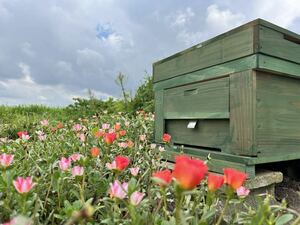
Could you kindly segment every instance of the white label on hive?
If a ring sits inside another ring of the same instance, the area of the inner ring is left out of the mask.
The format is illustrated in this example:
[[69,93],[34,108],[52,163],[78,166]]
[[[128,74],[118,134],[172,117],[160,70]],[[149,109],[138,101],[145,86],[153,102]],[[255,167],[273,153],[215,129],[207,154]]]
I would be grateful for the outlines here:
[[197,121],[190,121],[187,126],[187,128],[192,129],[194,129],[197,123]]

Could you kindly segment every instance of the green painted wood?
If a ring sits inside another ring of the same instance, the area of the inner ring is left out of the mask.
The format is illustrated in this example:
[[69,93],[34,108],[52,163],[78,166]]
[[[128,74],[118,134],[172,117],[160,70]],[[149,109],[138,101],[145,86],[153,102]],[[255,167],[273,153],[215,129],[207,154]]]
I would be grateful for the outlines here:
[[163,80],[183,74],[192,72],[201,69],[222,63],[242,57],[252,54],[254,52],[253,47],[253,27],[245,27],[245,29],[225,35],[221,38],[206,43],[202,43],[190,49],[181,53],[176,55],[176,57],[171,57],[166,60],[153,64],[154,83]]
[[213,115],[217,115],[217,118],[223,117],[228,118],[229,112],[229,78],[225,77],[220,79],[212,80],[205,82],[201,82],[178,87],[164,90],[164,102],[163,106],[164,110],[164,118],[184,118],[192,118],[201,119],[204,115],[208,115],[204,118],[213,118]]
[[293,36],[288,35],[284,33],[279,32],[270,28],[262,26],[260,26],[259,29],[259,48],[260,46],[259,52],[287,60],[298,63],[300,63],[300,35],[298,38]]
[[251,156],[256,155],[255,148],[256,144],[255,135],[256,113],[255,109],[256,103],[256,78],[255,73],[251,70],[238,73],[230,74],[230,137],[231,139],[230,144],[230,148],[231,152],[235,154],[246,155]]
[[292,32],[263,20],[258,19],[220,35],[216,37],[192,47],[186,50],[173,55],[157,62],[153,64],[154,83],[196,71],[202,69],[207,68],[244,57],[257,53],[260,53],[291,61],[300,64],[300,36]]
[[283,33],[292,37],[296,39],[300,39],[300,35],[296,33],[281,27],[267,21],[262,19],[258,19],[255,21],[257,25],[259,25],[270,28],[271,29],[275,30],[281,33]]
[[204,147],[220,149],[225,149],[228,143],[229,137],[229,119],[211,119],[197,120],[197,124],[195,128],[191,129],[186,127],[191,120],[186,120],[165,120],[166,127],[166,131],[172,136],[172,142],[178,145],[200,146],[204,148]]
[[258,67],[257,66],[257,59],[258,55],[253,55],[246,57],[229,62],[225,63],[221,65],[214,66],[209,68],[200,70],[184,75],[167,80],[158,82],[154,84],[154,90],[160,90],[164,89],[183,85],[191,83],[198,82],[211,79],[219,78],[223,76],[228,76],[228,74],[238,72],[245,70],[247,70]]
[[300,77],[300,66],[299,64],[280,59],[273,57],[265,55],[259,54],[258,57],[258,63],[257,68],[260,70],[266,71],[279,74],[279,75],[283,75],[293,77]]
[[162,142],[162,138],[164,131],[164,126],[163,109],[163,90],[159,90],[161,91],[156,91],[154,96],[155,98],[155,125],[154,123],[155,129],[154,127],[155,133],[155,140],[157,143],[161,143]]
[[171,147],[166,147],[166,152],[185,153],[194,156],[198,156],[205,159],[209,156],[216,159],[234,162],[236,163],[248,165],[254,165],[253,157],[235,155],[217,151],[205,149],[200,147],[192,147],[184,146],[184,148],[183,149],[181,145],[174,145]]
[[256,96],[257,100],[256,113],[256,129],[257,151],[264,155],[269,153],[274,154],[278,152],[284,153],[282,157],[283,159],[289,151],[298,151],[299,157],[300,159],[300,79],[281,76],[277,76],[271,73],[257,72],[257,92]]
[[[226,168],[233,168],[244,172],[248,174],[248,178],[252,178],[255,177],[255,166],[253,165],[248,165],[231,161],[229,161],[222,159],[217,159],[212,156],[211,156],[207,163],[210,172],[223,173],[223,169]],[[203,155],[196,154],[190,153],[188,149],[183,152],[169,151],[165,152],[164,157],[166,159],[174,162],[176,156],[182,154],[182,153],[190,155],[190,156],[204,160],[207,160],[207,157]]]

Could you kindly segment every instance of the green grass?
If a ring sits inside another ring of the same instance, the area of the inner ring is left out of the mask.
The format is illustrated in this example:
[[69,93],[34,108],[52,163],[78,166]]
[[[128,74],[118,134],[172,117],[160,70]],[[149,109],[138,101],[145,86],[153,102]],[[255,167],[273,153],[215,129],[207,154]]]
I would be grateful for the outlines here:
[[40,105],[29,105],[27,106],[21,105],[17,106],[0,106],[0,138],[6,137],[11,138],[16,138],[17,132],[23,130],[32,131],[32,127],[39,121],[43,119],[53,120],[58,121],[65,121],[69,119],[68,114],[65,108],[51,107],[44,106]]

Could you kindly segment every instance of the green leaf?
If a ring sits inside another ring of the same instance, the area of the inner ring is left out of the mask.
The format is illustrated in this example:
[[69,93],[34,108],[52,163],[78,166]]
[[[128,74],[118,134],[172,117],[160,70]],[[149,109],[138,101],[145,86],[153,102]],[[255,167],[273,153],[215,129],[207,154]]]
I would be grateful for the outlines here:
[[276,220],[276,221],[275,225],[283,225],[287,223],[293,219],[293,215],[291,214],[285,214],[281,216]]

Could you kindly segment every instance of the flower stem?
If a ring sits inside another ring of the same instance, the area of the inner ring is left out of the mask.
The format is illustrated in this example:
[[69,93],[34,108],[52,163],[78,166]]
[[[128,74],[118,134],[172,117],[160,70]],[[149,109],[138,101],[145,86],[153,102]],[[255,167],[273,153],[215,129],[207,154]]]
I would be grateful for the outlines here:
[[224,205],[223,210],[222,210],[217,222],[215,225],[220,225],[224,216],[225,213],[229,204],[230,197],[229,199],[229,196],[226,200],[225,204]]
[[182,189],[178,186],[177,185],[175,194],[176,196],[176,200],[175,213],[175,217],[176,225],[181,225],[181,208],[183,197],[183,193]]

